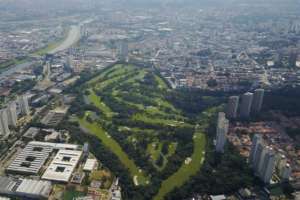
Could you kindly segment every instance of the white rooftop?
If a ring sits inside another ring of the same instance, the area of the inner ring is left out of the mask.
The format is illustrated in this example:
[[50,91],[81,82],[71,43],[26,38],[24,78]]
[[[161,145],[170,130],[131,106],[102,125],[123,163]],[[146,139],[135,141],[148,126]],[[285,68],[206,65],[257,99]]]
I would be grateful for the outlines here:
[[58,143],[42,142],[37,141],[33,141],[28,144],[30,144],[44,146],[49,146],[53,148],[53,149],[60,150],[66,149],[67,150],[77,150],[79,149],[79,145],[71,144]]
[[9,166],[8,165],[7,171],[9,172],[31,174],[38,174],[40,170],[48,158],[53,149],[51,146],[47,146],[41,145],[38,143],[29,143],[21,152],[17,154],[17,156]]
[[33,199],[43,199],[48,198],[52,188],[51,182],[47,181],[36,180],[28,179],[11,178],[11,177],[0,176],[0,193],[6,195],[15,195],[22,198],[19,199],[28,199],[26,198]]
[[42,178],[43,179],[55,181],[63,182],[67,182],[71,179],[72,174],[78,163],[82,154],[82,151],[66,150],[59,150],[58,152],[49,166],[43,175]]
[[96,159],[87,159],[87,160],[83,168],[84,171],[90,171],[94,170],[96,166],[98,163]]
[[49,196],[52,187],[50,182],[46,181],[41,181],[26,179],[22,179],[22,181],[18,188],[17,188],[16,192],[21,193],[29,193],[33,195],[38,195]]
[[215,196],[211,195],[210,198],[213,200],[226,200],[226,197],[223,195],[213,195]]

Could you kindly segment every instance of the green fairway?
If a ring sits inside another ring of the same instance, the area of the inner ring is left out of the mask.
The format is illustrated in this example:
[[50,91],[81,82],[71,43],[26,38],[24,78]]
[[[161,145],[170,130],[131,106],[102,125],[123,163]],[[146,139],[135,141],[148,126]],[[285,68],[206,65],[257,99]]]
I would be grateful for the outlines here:
[[98,83],[104,84],[103,83],[104,80],[109,80],[113,78],[120,77],[126,74],[132,73],[133,72],[135,68],[133,67],[127,67],[127,68],[120,64],[116,65],[113,65],[115,66],[109,68],[105,70],[99,75],[92,79],[87,82],[86,85],[94,85]]
[[155,78],[156,82],[157,80],[158,86],[160,89],[167,89],[168,87],[166,83],[162,80],[163,79],[157,76]]
[[[167,173],[166,170],[172,169],[175,173],[165,180],[161,180],[162,184],[154,200],[161,200],[170,192],[176,188],[181,186],[200,170],[205,157],[205,149],[206,139],[203,132],[215,110],[208,110],[196,120],[201,124],[194,131],[195,122],[188,117],[183,111],[174,106],[168,98],[167,94],[171,90],[166,83],[156,72],[149,68],[123,64],[118,64],[105,69],[83,85],[85,86],[83,93],[86,104],[91,104],[95,107],[87,106],[85,112],[85,117],[78,120],[81,126],[90,133],[94,135],[113,153],[118,157],[122,165],[128,169],[135,185],[149,186],[152,189],[159,186],[151,185],[151,180],[155,179],[157,175]],[[177,150],[183,147],[183,145],[193,145],[194,149],[189,158],[179,157],[179,153]],[[190,137],[190,141],[182,141],[181,134],[188,133]],[[191,138],[194,133],[194,139]]]
[[191,161],[183,164],[179,170],[164,181],[163,181],[160,189],[158,193],[154,198],[154,200],[163,200],[163,199],[166,194],[170,192],[177,187],[180,187],[194,175],[198,172],[204,161],[205,155],[205,146],[206,142],[205,135],[199,132],[194,134],[194,151],[191,157]]
[[150,155],[151,159],[154,161],[156,161],[158,158],[161,152],[162,147],[162,143],[152,142],[154,143],[148,144],[147,150]]
[[[154,142],[149,144],[148,144],[147,148],[147,152],[150,156],[151,160],[152,159],[154,167],[155,167],[160,171],[162,171],[165,167],[168,161],[168,158],[174,154],[177,146],[177,143],[174,143],[174,142],[168,145],[168,153],[164,155],[161,151],[162,151],[162,149],[163,143],[159,142]],[[156,162],[159,158],[161,155],[163,159],[162,165],[160,166],[157,165]]]
[[134,161],[129,158],[127,154],[123,151],[119,144],[106,132],[96,123],[90,123],[88,122],[84,119],[79,119],[79,122],[82,127],[86,129],[92,134],[96,136],[101,140],[103,144],[107,146],[120,160],[124,166],[126,166],[129,170],[133,178],[137,177],[137,184],[140,185],[146,185],[149,180],[149,178],[145,176],[141,170],[135,165]]
[[90,94],[89,95],[88,97],[91,102],[92,103],[100,110],[107,116],[105,117],[111,118],[114,114],[110,109],[109,107],[108,107],[102,102],[100,97],[96,95],[94,91],[92,90],[88,90]]
[[166,126],[188,126],[188,124],[182,121],[172,120],[165,119],[156,117],[157,118],[151,117],[146,116],[148,115],[142,114],[136,114],[132,116],[132,119],[136,121],[141,121],[146,123],[159,125]]

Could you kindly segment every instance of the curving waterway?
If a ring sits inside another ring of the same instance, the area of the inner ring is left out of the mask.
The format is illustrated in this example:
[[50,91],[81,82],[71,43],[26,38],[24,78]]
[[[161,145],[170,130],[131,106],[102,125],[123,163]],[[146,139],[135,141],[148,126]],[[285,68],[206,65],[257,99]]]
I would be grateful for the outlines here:
[[[65,40],[62,41],[60,45],[59,45],[54,49],[49,51],[48,53],[54,54],[65,50],[69,48],[73,45],[78,42],[81,36],[80,33],[81,33],[80,28],[82,26],[78,25],[71,26],[71,28],[69,31],[68,35]],[[9,76],[18,71],[26,68],[33,64],[33,62],[24,62],[26,63],[19,64],[8,68],[0,73],[0,80]]]
[[71,28],[69,32],[67,37],[62,43],[52,50],[51,50],[47,53],[53,54],[57,53],[61,51],[63,51],[69,48],[74,44],[78,42],[80,38],[80,26],[71,26]]

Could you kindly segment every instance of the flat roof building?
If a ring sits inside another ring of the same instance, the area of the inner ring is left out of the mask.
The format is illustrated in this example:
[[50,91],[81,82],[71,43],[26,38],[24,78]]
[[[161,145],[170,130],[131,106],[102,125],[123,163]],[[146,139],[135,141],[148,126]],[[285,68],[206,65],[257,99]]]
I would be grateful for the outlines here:
[[77,165],[80,160],[82,153],[82,151],[67,150],[59,150],[58,152],[49,166],[43,175],[42,178],[43,179],[60,182],[69,182],[73,172]]
[[38,141],[33,141],[28,144],[30,144],[44,146],[49,146],[53,148],[55,150],[78,150],[80,146],[75,144],[59,143],[42,142]]
[[36,144],[31,142],[22,150],[8,167],[6,170],[8,173],[12,173],[25,174],[34,175],[38,174],[40,170],[48,158],[53,149],[51,146],[47,146]]
[[87,159],[85,164],[83,168],[84,171],[86,171],[90,172],[96,169],[98,165],[98,163],[96,159]]
[[40,129],[35,127],[31,127],[28,129],[27,130],[22,137],[24,138],[22,139],[32,140],[36,137],[40,130]]
[[19,197],[23,199],[25,198],[34,199],[48,199],[52,189],[52,184],[48,181],[35,180],[27,179],[23,179],[7,177],[0,177],[0,194]]
[[69,144],[55,143],[33,141],[28,143],[28,144],[21,152],[17,154],[17,156],[8,167],[6,170],[8,173],[12,173],[25,174],[34,175],[39,174],[40,170],[47,160],[52,152],[55,150],[59,151],[62,150],[71,151],[79,149],[78,145]]
[[65,109],[58,109],[49,111],[47,115],[41,120],[41,123],[46,125],[49,126],[55,126],[59,124],[67,112],[68,109],[67,108]]

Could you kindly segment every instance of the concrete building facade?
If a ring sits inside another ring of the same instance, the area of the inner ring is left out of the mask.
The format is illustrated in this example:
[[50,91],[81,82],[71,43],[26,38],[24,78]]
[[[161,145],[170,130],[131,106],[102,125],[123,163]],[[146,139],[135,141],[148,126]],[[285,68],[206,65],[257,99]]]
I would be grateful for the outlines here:
[[248,118],[250,115],[251,109],[253,98],[253,93],[248,92],[244,94],[243,93],[241,101],[240,116],[242,118]]
[[19,98],[18,102],[20,111],[22,115],[29,115],[30,113],[30,109],[28,101],[28,97],[25,95],[24,95],[20,97]]
[[0,109],[0,136],[3,137],[7,137],[10,133],[8,121],[7,111],[6,109],[2,109],[1,111]]
[[216,151],[222,153],[224,152],[224,147],[226,143],[226,135],[228,132],[229,126],[229,122],[227,118],[226,120],[225,113],[221,112],[218,115],[217,129],[216,144]]
[[254,164],[256,156],[257,156],[258,144],[261,144],[262,142],[262,136],[259,134],[255,134],[252,141],[252,144],[249,158],[249,162],[252,164]]
[[18,120],[17,111],[17,107],[15,102],[10,103],[7,107],[7,109],[8,121],[9,125],[16,127],[17,125],[17,118]]
[[228,101],[227,108],[226,117],[230,119],[235,119],[237,116],[239,101],[239,97],[237,96],[231,96]]
[[259,113],[261,111],[263,103],[264,95],[264,89],[256,89],[254,92],[253,98],[252,111],[254,113]]

